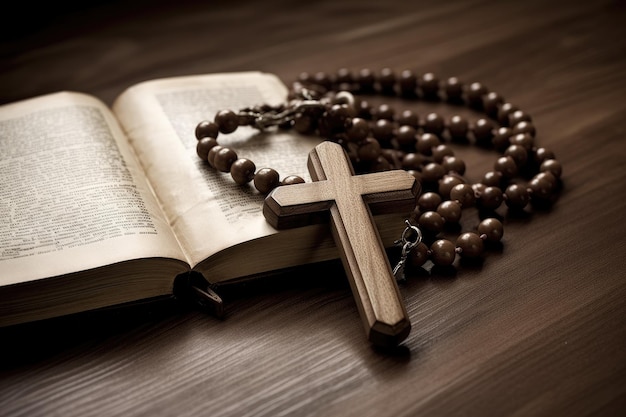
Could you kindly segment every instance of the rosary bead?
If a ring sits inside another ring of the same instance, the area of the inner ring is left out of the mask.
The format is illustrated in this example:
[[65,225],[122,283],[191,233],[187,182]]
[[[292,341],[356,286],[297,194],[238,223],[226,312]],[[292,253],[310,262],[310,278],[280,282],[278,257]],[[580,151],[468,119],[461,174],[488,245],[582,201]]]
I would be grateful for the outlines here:
[[464,161],[459,158],[452,156],[448,156],[443,159],[443,163],[444,169],[448,172],[453,172],[462,175],[465,173],[466,166]]
[[326,90],[329,90],[332,86],[332,82],[331,77],[326,73],[321,71],[316,73],[315,72],[313,79],[314,83],[322,87]]
[[498,208],[501,204],[503,200],[503,193],[501,189],[497,187],[486,187],[480,195],[479,199],[481,207],[490,210],[494,210]]
[[382,93],[390,95],[394,94],[394,90],[396,82],[396,77],[394,72],[389,68],[383,68],[380,72],[378,79],[379,86]]
[[354,82],[353,76],[351,72],[348,68],[341,68],[337,70],[335,77],[336,82],[340,84],[350,84]]
[[372,127],[372,134],[374,138],[387,144],[394,136],[394,127],[393,123],[389,120],[385,119],[378,119]]
[[509,115],[513,113],[518,110],[518,107],[512,104],[507,102],[508,103],[503,103],[500,107],[498,111],[497,118],[500,125],[505,126],[509,126]]
[[418,153],[406,153],[402,159],[402,168],[406,170],[419,170],[425,158],[424,156]]
[[279,185],[279,176],[278,172],[271,168],[262,168],[255,174],[254,179],[254,184],[256,189],[262,194],[267,194]]
[[446,80],[444,84],[444,88],[446,96],[446,101],[453,103],[458,103],[462,101],[463,91],[463,84],[455,77],[451,77]]
[[534,159],[536,163],[540,164],[549,159],[555,159],[555,156],[553,152],[545,148],[537,148],[534,153]]
[[532,149],[534,144],[534,140],[532,136],[526,133],[521,133],[517,134],[514,134],[510,139],[510,143],[513,144],[523,146],[528,152]]
[[380,172],[387,171],[391,169],[392,169],[392,164],[381,154],[380,156],[375,159],[375,160],[370,162],[369,166],[370,172]]
[[475,196],[474,191],[471,185],[467,184],[459,184],[454,186],[450,192],[450,200],[459,202],[463,208],[472,206],[475,202]]
[[466,139],[469,128],[468,120],[458,115],[454,115],[450,120],[447,127],[451,140],[462,140]]
[[410,70],[405,70],[401,72],[398,82],[399,87],[401,95],[405,97],[413,97],[416,95],[417,85],[417,76]]
[[557,178],[561,178],[560,177],[562,173],[562,167],[560,163],[560,162],[555,159],[547,159],[542,162],[540,166],[540,171],[543,172],[549,172]]
[[312,134],[315,130],[316,125],[311,117],[305,114],[299,114],[294,117],[293,129],[299,133],[304,134]]
[[528,190],[524,187],[518,184],[511,184],[506,188],[504,196],[504,200],[507,206],[512,209],[522,209],[529,203],[530,197]]
[[416,143],[416,150],[420,153],[424,155],[432,155],[432,149],[439,145],[440,145],[440,141],[439,137],[434,134],[430,133],[424,133],[418,137]]
[[503,235],[503,225],[498,219],[494,218],[487,218],[479,223],[477,230],[480,237],[484,239],[489,242],[498,242],[502,239]]
[[396,139],[399,146],[405,148],[414,146],[416,141],[417,136],[417,132],[415,128],[409,125],[403,125],[398,128],[396,135]]
[[397,118],[396,120],[399,125],[407,125],[412,127],[416,129],[419,127],[419,119],[418,115],[414,112],[410,110],[404,110]]
[[196,151],[198,156],[204,161],[207,161],[209,151],[218,144],[216,139],[212,137],[203,137],[197,141]]
[[422,213],[430,211],[435,211],[442,202],[442,197],[438,194],[434,192],[428,192],[421,194],[417,201],[418,208]]
[[525,121],[520,121],[520,122],[513,125],[512,132],[514,135],[519,134],[521,133],[530,135],[531,137],[535,137],[536,135],[536,130],[534,126],[531,122]]
[[371,120],[372,118],[372,110],[371,106],[369,102],[365,100],[359,100],[356,106],[356,116],[362,118],[366,120]]
[[423,167],[422,172],[422,178],[424,182],[435,183],[439,180],[444,176],[446,172],[442,165],[437,163],[432,162]]
[[489,120],[484,118],[479,118],[475,123],[472,129],[472,132],[477,144],[482,145],[490,143],[493,137],[493,133],[494,127],[493,123]]
[[459,249],[460,255],[466,258],[475,258],[480,257],[483,253],[484,249],[484,245],[483,241],[477,233],[471,232],[467,232],[462,234],[458,237],[456,241],[456,245]]
[[467,99],[469,107],[476,109],[481,110],[483,105],[483,96],[487,94],[488,92],[487,88],[480,83],[474,81],[468,88],[467,95]]
[[385,119],[390,121],[394,120],[395,115],[395,111],[394,108],[389,105],[385,103],[379,105],[376,109],[374,113],[374,117],[377,119]]
[[440,136],[444,130],[445,126],[444,119],[439,114],[435,113],[429,113],[426,117],[423,128],[424,132],[434,134]]
[[424,98],[429,100],[438,99],[439,83],[439,79],[432,73],[426,73],[421,76],[420,82],[420,87]]
[[370,129],[369,124],[365,119],[359,118],[352,118],[351,126],[347,129],[347,137],[349,141],[356,142],[360,142],[366,138],[369,134]]
[[445,175],[439,182],[438,191],[442,198],[446,199],[450,197],[451,190],[456,186],[464,182],[462,178],[457,175]]
[[528,153],[527,149],[520,145],[512,144],[505,150],[504,155],[512,158],[517,166],[519,168],[523,167],[527,162],[528,158]]
[[255,175],[256,167],[254,163],[248,159],[242,158],[237,160],[231,165],[230,172],[233,179],[237,184],[242,185],[246,184],[252,180]]
[[418,220],[418,224],[421,229],[425,232],[433,234],[437,234],[443,230],[444,224],[444,219],[438,212],[434,211],[428,211],[421,214]]
[[558,185],[558,179],[551,172],[547,171],[542,171],[535,175],[533,178],[539,180],[544,180],[550,183],[552,187],[552,189],[556,189]]
[[220,132],[226,134],[234,132],[238,126],[238,117],[236,113],[230,110],[220,110],[215,116],[215,122],[218,127]]
[[509,115],[509,124],[510,126],[514,126],[521,122],[530,122],[532,121],[531,117],[527,114],[520,110],[517,110],[510,114]]
[[531,192],[531,199],[536,202],[540,202],[549,200],[555,187],[550,181],[542,177],[535,176],[529,183],[529,188]]
[[348,120],[355,116],[355,115],[347,105],[343,104],[333,104],[324,115],[324,122],[327,123],[327,127],[334,133],[338,133],[345,132],[347,125]]
[[443,162],[446,157],[450,157],[454,156],[454,151],[449,146],[444,144],[440,144],[431,149],[432,157],[435,162],[439,163],[443,163]]
[[502,173],[505,178],[511,178],[517,174],[518,168],[513,158],[509,156],[502,156],[496,160],[494,166],[494,170]]
[[513,134],[512,129],[505,127],[499,127],[495,132],[491,141],[495,149],[499,151],[504,151],[510,144],[510,139]]
[[504,99],[498,94],[494,92],[488,92],[483,98],[483,109],[486,115],[492,119],[496,119],[498,114],[498,109],[500,105],[504,102]]
[[360,91],[365,93],[374,91],[375,75],[371,70],[367,68],[363,68],[357,73],[356,78]]
[[215,157],[219,151],[224,147],[220,145],[216,145],[212,147],[211,147],[207,155],[207,161],[211,166],[215,168],[214,161]]
[[450,241],[446,239],[440,239],[434,242],[433,242],[430,248],[430,256],[433,263],[438,266],[447,266],[452,265],[455,259],[456,255],[456,248],[454,244]]
[[483,184],[486,186],[493,187],[500,187],[503,183],[504,178],[502,173],[498,171],[487,171],[489,172],[485,173],[481,182]]
[[417,246],[416,245],[409,254],[409,263],[413,266],[418,267],[423,265],[428,259],[428,248],[426,244],[421,241]]
[[201,122],[196,126],[195,133],[196,138],[199,140],[205,137],[217,138],[219,131],[218,125],[216,123],[206,120]]
[[443,202],[438,206],[436,210],[444,220],[445,222],[450,224],[457,223],[460,221],[462,214],[462,208],[460,203],[456,201],[448,200]]
[[358,149],[357,154],[360,160],[365,161],[375,161],[381,153],[381,147],[379,142],[375,138],[369,137],[363,140]]
[[474,191],[475,197],[478,198],[480,197],[487,186],[488,185],[486,185],[482,183],[474,183],[476,184],[472,184],[471,186]]
[[218,170],[222,172],[230,172],[231,167],[233,163],[237,160],[237,156],[236,152],[231,149],[226,147],[222,147],[215,155],[213,161],[213,166]]

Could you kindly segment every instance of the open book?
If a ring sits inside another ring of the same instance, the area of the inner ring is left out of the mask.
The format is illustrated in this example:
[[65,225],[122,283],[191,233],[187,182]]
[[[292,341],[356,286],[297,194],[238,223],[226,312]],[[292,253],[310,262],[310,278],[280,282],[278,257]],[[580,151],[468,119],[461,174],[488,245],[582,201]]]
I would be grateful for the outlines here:
[[[71,92],[61,92],[0,106],[0,327],[172,294],[176,280],[194,270],[211,284],[229,282],[287,268],[333,259],[339,256],[327,225],[319,224],[276,232],[262,216],[263,197],[251,186],[239,186],[226,174],[211,169],[196,154],[195,126],[222,109],[237,109],[264,103],[275,104],[285,101],[288,88],[273,74],[246,72],[168,78],[138,83],[119,95],[111,109],[94,96]],[[299,175],[310,181],[306,168],[308,153],[321,139],[280,131],[265,133],[242,126],[233,134],[220,136],[219,141],[237,150],[239,156],[254,160],[258,168],[271,167],[283,175]],[[403,231],[406,213],[375,217],[384,244],[390,247]]]

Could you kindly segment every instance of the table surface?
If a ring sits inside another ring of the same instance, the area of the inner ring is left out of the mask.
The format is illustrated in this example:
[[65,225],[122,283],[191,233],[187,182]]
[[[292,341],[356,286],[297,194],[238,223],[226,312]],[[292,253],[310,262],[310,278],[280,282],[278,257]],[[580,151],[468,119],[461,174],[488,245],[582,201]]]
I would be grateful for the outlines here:
[[[94,94],[110,104],[123,89],[139,81],[161,77],[230,71],[259,70],[275,73],[288,84],[302,72],[393,68],[481,82],[533,116],[539,145],[553,150],[563,165],[563,187],[558,201],[548,210],[536,210],[526,217],[506,216],[502,251],[490,252],[481,266],[459,267],[455,273],[413,273],[401,288],[414,329],[401,347],[391,351],[376,350],[365,339],[356,307],[340,265],[332,263],[315,272],[300,271],[226,292],[226,316],[221,320],[170,301],[3,330],[0,381],[0,416],[204,415],[223,416],[339,415],[344,416],[524,416],[611,416],[626,408],[626,287],[625,204],[626,38],[626,3],[619,1],[433,1],[203,2],[94,2],[89,6],[19,6],[5,16],[15,27],[4,26],[0,51],[0,104],[59,90],[74,90]],[[482,160],[469,151],[468,166]]]

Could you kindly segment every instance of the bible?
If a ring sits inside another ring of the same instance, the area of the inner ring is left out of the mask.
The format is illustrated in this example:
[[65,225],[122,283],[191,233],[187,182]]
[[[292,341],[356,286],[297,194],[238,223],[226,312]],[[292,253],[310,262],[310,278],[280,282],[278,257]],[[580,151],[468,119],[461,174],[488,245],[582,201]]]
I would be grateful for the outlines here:
[[[288,88],[273,74],[258,72],[240,72],[165,78],[141,82],[124,90],[110,107],[96,97],[79,92],[63,91],[0,106],[0,327],[161,297],[175,296],[177,283],[186,282],[190,274],[201,277],[208,286],[221,285],[340,257],[327,224],[322,223],[278,231],[265,221],[262,211],[264,197],[251,186],[236,185],[229,174],[213,170],[196,155],[195,126],[202,120],[210,120],[218,110],[285,102]],[[311,182],[306,168],[308,153],[321,139],[278,129],[263,133],[251,127],[242,127],[232,134],[220,136],[219,141],[238,150],[239,156],[254,160],[258,168],[272,167],[283,175],[298,175]],[[401,234],[407,213],[375,215],[376,225],[385,246],[390,248]]]

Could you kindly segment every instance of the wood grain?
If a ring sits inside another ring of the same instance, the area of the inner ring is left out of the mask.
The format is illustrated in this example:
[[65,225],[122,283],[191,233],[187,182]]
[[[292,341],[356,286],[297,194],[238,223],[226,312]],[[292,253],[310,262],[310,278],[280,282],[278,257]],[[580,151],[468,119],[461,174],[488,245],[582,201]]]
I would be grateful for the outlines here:
[[[482,265],[459,265],[456,271],[416,270],[400,288],[414,329],[398,350],[381,352],[363,340],[358,313],[340,263],[335,263],[225,290],[226,315],[222,321],[169,302],[59,320],[1,331],[0,416],[101,416],[105,415],[218,416],[618,416],[626,408],[626,284],[625,193],[626,47],[626,7],[622,1],[418,1],[222,2],[98,2],[71,7],[55,2],[35,13],[31,3],[5,15],[16,30],[4,24],[0,54],[0,104],[59,90],[75,90],[95,94],[110,104],[121,91],[135,82],[158,77],[257,69],[278,74],[287,84],[303,71],[335,71],[338,67],[427,71],[468,82],[479,81],[532,115],[539,145],[552,149],[564,166],[564,188],[552,208],[523,216],[504,216],[505,232],[502,248],[490,251]],[[477,181],[496,159],[492,153],[457,147],[466,161],[468,178]],[[424,114],[433,109],[449,115],[462,110],[437,104],[400,102]],[[472,227],[472,216],[464,214],[464,227]]]

